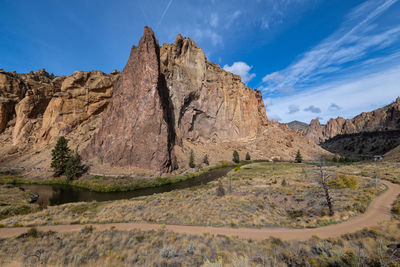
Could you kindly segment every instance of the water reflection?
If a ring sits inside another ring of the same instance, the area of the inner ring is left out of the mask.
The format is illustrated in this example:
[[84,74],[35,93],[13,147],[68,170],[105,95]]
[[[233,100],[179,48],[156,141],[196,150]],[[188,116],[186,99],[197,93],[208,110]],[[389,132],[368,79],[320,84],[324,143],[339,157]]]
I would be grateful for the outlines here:
[[66,185],[21,185],[21,187],[34,193],[39,194],[39,197],[37,203],[43,207],[54,205],[57,205],[74,202],[107,201],[124,199],[128,199],[141,196],[151,195],[157,193],[167,192],[178,189],[182,189],[205,184],[209,182],[225,175],[233,168],[231,167],[225,167],[212,170],[197,177],[181,182],[174,184],[166,185],[154,188],[141,189],[133,191],[121,192],[108,192],[110,193],[95,192],[80,188]]

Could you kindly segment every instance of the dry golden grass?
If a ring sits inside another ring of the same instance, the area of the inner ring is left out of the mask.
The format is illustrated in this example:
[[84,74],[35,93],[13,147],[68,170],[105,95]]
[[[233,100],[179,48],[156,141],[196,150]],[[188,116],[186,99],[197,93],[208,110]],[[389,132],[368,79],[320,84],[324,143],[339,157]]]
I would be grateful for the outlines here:
[[94,229],[85,229],[80,232],[66,233],[57,233],[51,232],[43,233],[32,230],[18,238],[0,240],[0,265],[5,266],[12,263],[18,263],[25,266],[36,266],[40,265],[53,266],[385,266],[400,266],[399,249],[396,255],[396,247],[400,239],[400,228],[397,221],[393,221],[375,227],[333,239],[320,239],[316,237],[304,242],[295,241],[287,242],[272,238],[261,241],[253,241],[227,237],[223,236],[178,234],[161,229],[156,231],[118,231],[114,230],[98,231]]
[[5,219],[8,217],[17,215],[21,214],[25,214],[36,211],[40,208],[37,204],[30,204],[31,194],[29,191],[22,191],[17,187],[5,185],[0,185],[0,219]]
[[[331,194],[334,203],[335,215],[330,217],[327,209],[322,187],[319,180],[317,167],[311,165],[287,163],[253,163],[231,171],[227,176],[220,179],[226,194],[220,197],[217,193],[218,181],[194,188],[176,191],[128,200],[123,200],[103,203],[75,203],[49,207],[45,210],[23,216],[16,216],[12,218],[20,224],[28,226],[52,224],[140,221],[174,224],[228,226],[254,227],[277,226],[302,227],[315,227],[339,222],[363,212],[376,194],[381,192],[386,188],[381,184],[376,192],[374,180],[365,177],[349,176],[355,184],[348,187],[343,179],[343,185],[337,186],[337,182],[343,178],[332,177]],[[336,176],[338,169],[334,167],[326,167],[326,172]]]
[[343,165],[339,165],[338,170],[339,172],[351,174],[364,176],[371,177],[376,177],[376,176],[380,179],[384,179],[390,181],[394,183],[400,184],[400,162],[380,162],[376,163],[370,162],[368,163],[356,163]]

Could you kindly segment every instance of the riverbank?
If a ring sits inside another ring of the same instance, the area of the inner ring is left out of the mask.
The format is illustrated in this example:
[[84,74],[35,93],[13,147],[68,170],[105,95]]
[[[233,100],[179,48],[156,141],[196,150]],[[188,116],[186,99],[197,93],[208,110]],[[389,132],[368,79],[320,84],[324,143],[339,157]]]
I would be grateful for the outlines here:
[[34,179],[25,177],[15,174],[0,174],[0,183],[5,184],[28,184],[51,185],[68,185],[86,189],[97,192],[120,192],[131,191],[148,188],[160,187],[166,185],[174,184],[195,178],[210,171],[221,168],[240,166],[250,163],[251,162],[243,162],[238,164],[230,163],[223,163],[212,166],[205,167],[196,172],[187,173],[175,176],[155,177],[129,177],[123,176],[119,177],[94,175],[85,175],[73,181],[69,181],[64,177],[49,177],[46,179]]
[[319,168],[307,164],[277,163],[255,163],[237,168],[215,181],[199,186],[136,198],[104,202],[80,202],[48,207],[47,209],[37,213],[9,218],[25,226],[88,223],[143,222],[166,224],[214,226],[247,227],[258,228],[276,226],[282,226],[294,228],[304,228],[317,227],[342,222],[365,212],[369,204],[376,196],[385,191],[385,184],[380,183],[376,190],[374,179],[358,176],[342,176],[339,168],[326,166],[325,170],[328,174],[337,175],[330,180],[329,186],[330,195],[333,200],[335,216],[329,216],[323,189],[320,183],[318,174]]
[[31,213],[39,210],[39,205],[35,204],[31,204],[33,196],[33,192],[22,190],[17,187],[11,187],[7,185],[0,185],[0,220],[4,219],[11,216],[21,215]]

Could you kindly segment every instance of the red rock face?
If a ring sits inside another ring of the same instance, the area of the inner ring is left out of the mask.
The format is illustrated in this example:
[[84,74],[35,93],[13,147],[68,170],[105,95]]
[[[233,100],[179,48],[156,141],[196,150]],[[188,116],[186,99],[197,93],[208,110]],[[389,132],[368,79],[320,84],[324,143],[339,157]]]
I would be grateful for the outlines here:
[[145,27],[144,34],[139,43],[139,47],[133,47],[128,62],[121,74],[120,78],[116,84],[110,104],[102,119],[102,125],[98,133],[85,151],[84,156],[94,156],[99,158],[101,162],[116,166],[133,166],[146,169],[158,170],[162,172],[168,172],[177,168],[173,147],[174,147],[175,137],[171,104],[164,76],[160,73],[159,54],[159,46],[151,28]]

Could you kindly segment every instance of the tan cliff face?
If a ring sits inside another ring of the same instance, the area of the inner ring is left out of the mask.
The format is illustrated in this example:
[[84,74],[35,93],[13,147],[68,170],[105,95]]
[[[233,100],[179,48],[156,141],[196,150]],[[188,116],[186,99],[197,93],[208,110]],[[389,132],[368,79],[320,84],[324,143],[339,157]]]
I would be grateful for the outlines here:
[[0,139],[0,167],[22,166],[26,170],[34,168],[50,169],[50,152],[59,136],[66,136],[71,147],[80,151],[86,163],[91,163],[92,172],[128,174],[139,171],[168,172],[177,168],[186,169],[191,149],[195,152],[196,164],[200,163],[203,156],[208,153],[211,164],[223,161],[232,161],[232,150],[238,150],[242,160],[248,151],[254,159],[273,159],[292,160],[300,148],[304,159],[314,159],[329,154],[299,133],[286,126],[268,121],[260,91],[251,89],[242,83],[240,77],[224,70],[207,60],[202,50],[191,40],[178,35],[176,42],[159,47],[152,30],[147,27],[138,47],[134,47],[124,71],[107,74],[97,71],[84,72],[78,71],[69,76],[51,77],[44,71],[27,74],[0,73],[0,126],[4,124]]
[[193,142],[205,143],[238,140],[242,138],[250,138],[256,136],[263,126],[267,124],[267,119],[261,93],[245,86],[241,81],[240,77],[225,71],[215,64],[208,61],[203,51],[191,40],[178,35],[174,44],[164,44],[161,48],[161,70],[165,76],[174,108],[175,128],[180,143],[183,138]]
[[303,135],[312,139],[317,144],[321,143],[337,135],[346,134],[351,134],[365,132],[399,130],[400,128],[400,97],[398,97],[395,102],[382,108],[369,112],[364,112],[351,119],[347,120],[341,117],[329,120],[326,125],[321,125],[318,119],[312,120],[309,126],[302,130]]

